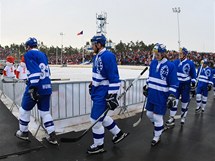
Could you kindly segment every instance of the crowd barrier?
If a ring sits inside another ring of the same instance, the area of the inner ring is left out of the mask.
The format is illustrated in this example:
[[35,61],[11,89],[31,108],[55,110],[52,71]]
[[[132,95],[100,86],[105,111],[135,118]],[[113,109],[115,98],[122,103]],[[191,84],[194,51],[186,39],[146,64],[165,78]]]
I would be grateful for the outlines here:
[[[51,108],[50,110],[53,117],[54,121],[77,117],[87,115],[91,112],[92,102],[90,98],[88,87],[90,81],[52,81],[52,90],[53,90],[51,98]],[[21,106],[22,96],[25,90],[25,86],[26,86],[25,82],[16,80],[10,81],[3,81],[5,82],[0,81],[0,87],[1,93],[0,98],[5,95],[14,102],[13,103],[10,109],[12,111],[14,107],[18,108]],[[144,98],[142,94],[142,87],[146,84],[146,79],[139,79],[129,90],[124,97],[119,100],[120,108],[125,110],[131,105],[137,104],[143,102]],[[130,85],[133,79],[127,79],[121,81],[121,85],[120,89],[119,94]],[[31,112],[32,116],[34,117],[36,121],[40,122],[40,117],[36,106]]]

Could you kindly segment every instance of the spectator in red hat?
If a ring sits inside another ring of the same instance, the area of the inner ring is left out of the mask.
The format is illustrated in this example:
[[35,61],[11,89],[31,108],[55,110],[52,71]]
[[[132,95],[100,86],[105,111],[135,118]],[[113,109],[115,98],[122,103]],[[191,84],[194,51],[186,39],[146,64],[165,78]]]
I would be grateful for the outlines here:
[[24,57],[25,56],[22,56],[20,62],[20,63],[16,71],[16,77],[17,79],[26,80],[27,78],[27,71],[25,62]]
[[14,78],[15,76],[16,68],[15,70],[14,64],[15,58],[12,56],[7,56],[6,61],[6,66],[3,71],[3,76]]

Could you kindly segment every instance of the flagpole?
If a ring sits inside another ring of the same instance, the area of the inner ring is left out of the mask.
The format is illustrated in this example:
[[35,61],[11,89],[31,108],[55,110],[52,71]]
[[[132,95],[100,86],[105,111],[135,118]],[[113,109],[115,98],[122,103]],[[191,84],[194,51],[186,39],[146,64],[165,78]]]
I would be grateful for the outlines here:
[[63,39],[64,33],[62,32],[60,33],[61,39],[61,66],[63,63]]
[[[85,59],[85,55],[84,42],[84,34],[80,35],[82,36],[82,42],[83,46],[82,59],[82,63],[84,63]],[[83,32],[83,31],[82,30],[82,32]]]
[[82,56],[82,63],[84,63],[85,59],[85,53],[84,40],[84,35],[82,38],[83,49]]
[[[83,43],[84,45],[84,43],[83,30],[76,35],[81,36],[82,36],[81,41],[81,45],[82,43],[81,48],[83,47],[82,56],[82,62],[83,64],[85,60],[84,55],[85,50],[84,47]],[[83,45],[83,46],[82,47],[82,45]]]

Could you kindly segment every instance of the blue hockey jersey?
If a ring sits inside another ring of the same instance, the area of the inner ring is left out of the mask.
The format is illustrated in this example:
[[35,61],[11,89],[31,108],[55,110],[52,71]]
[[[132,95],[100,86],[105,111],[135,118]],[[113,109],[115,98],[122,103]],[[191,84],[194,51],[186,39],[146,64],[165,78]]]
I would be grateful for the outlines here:
[[[201,73],[200,70],[200,66],[198,69],[197,75],[199,75],[198,86],[198,87],[202,87],[205,88],[209,85],[207,84],[212,84],[213,86],[213,75],[212,70],[211,68],[207,66],[208,67],[202,68]],[[200,76],[199,74],[200,71]]]
[[50,76],[50,69],[49,69],[47,56],[42,52],[37,49],[32,49],[25,53],[24,56],[25,61],[28,72],[28,82],[26,90],[27,90],[32,86],[37,88],[39,94],[42,95],[47,95],[52,93],[51,83]]
[[105,48],[99,52],[96,56],[95,55],[93,60],[92,79],[92,85],[91,98],[93,101],[93,105],[91,113],[91,117],[95,119],[96,119],[105,111],[106,107],[106,98],[107,94],[114,94],[118,92],[119,90],[121,81],[119,80],[119,76],[117,64],[115,55],[111,52],[107,50]]
[[119,80],[119,76],[116,59],[115,55],[111,52],[105,49],[104,49],[101,51],[95,57],[94,55],[93,66],[92,73],[93,71],[92,80],[92,93],[91,95],[93,100],[97,98],[98,97],[106,97],[107,94],[113,94],[118,92],[120,85],[121,81]]
[[213,81],[215,87],[215,69],[213,69]]
[[177,77],[177,74],[175,65],[171,62],[165,58],[161,60],[163,61],[158,62],[156,59],[151,62],[150,66],[149,77],[147,81],[148,85],[148,97],[147,101],[148,101],[154,104],[159,105],[165,106],[167,101],[168,96],[171,94],[175,94],[179,84]]
[[176,65],[177,71],[177,75],[179,82],[179,83],[184,84],[190,84],[191,81],[195,83],[196,81],[196,71],[195,66],[193,62],[193,61],[186,59],[182,61],[179,60],[181,59],[177,59],[174,61],[172,62]]

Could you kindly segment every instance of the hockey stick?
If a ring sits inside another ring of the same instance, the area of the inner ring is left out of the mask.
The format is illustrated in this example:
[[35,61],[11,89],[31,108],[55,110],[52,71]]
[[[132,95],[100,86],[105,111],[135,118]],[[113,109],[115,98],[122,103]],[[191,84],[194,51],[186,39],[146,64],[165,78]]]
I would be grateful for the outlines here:
[[[28,80],[16,79],[7,79],[9,80],[2,79],[2,82],[5,83],[26,83],[27,81]],[[71,79],[67,78],[64,78],[60,79],[62,78],[57,79],[53,78],[55,79],[51,79],[51,81],[68,81]]]
[[118,97],[118,100],[122,98],[131,87],[138,81],[141,76],[145,73],[148,68],[149,67],[146,67],[135,80],[133,80],[131,84],[126,88],[128,89],[124,89],[126,90]]
[[5,83],[25,83],[25,80],[14,79],[8,80],[2,79],[2,82]]
[[133,125],[133,127],[135,127],[141,122],[143,115],[146,102],[146,99],[148,98],[145,98],[142,110],[141,115],[137,122],[136,121]]
[[195,88],[197,86],[199,79],[203,66],[203,61],[201,61],[201,66],[198,74],[196,83]]
[[51,81],[69,81],[71,79],[69,78],[55,78],[51,79]]
[[[139,79],[146,71],[147,69],[148,71],[148,67],[146,67],[140,74],[137,78],[132,81],[132,82],[127,88],[118,98],[119,99],[121,99],[132,86],[136,83]],[[119,113],[119,115],[122,111],[126,111],[126,108],[123,109],[122,107]]]
[[[175,114],[174,119],[179,119],[183,118],[185,114],[187,111],[184,112],[180,115],[176,115]],[[191,99],[190,100],[187,105],[186,109],[188,109]]]
[[110,108],[107,108],[104,113],[102,113],[98,119],[87,129],[78,137],[74,138],[61,138],[60,141],[63,142],[67,143],[70,142],[77,142],[78,141],[87,134],[88,131],[97,123],[98,123],[98,121],[102,118],[108,113],[109,109]]
[[[101,114],[99,118],[87,129],[78,137],[74,138],[61,138],[60,141],[62,142],[66,142],[64,143],[69,142],[75,142],[79,141],[82,137],[86,135],[89,130],[97,123],[99,122],[102,117],[103,117],[108,113],[109,109],[108,107],[105,112]],[[141,76],[142,76],[144,72],[149,68],[147,66],[136,79],[130,84],[127,88],[118,98],[119,101],[125,94],[133,85],[140,77]]]

